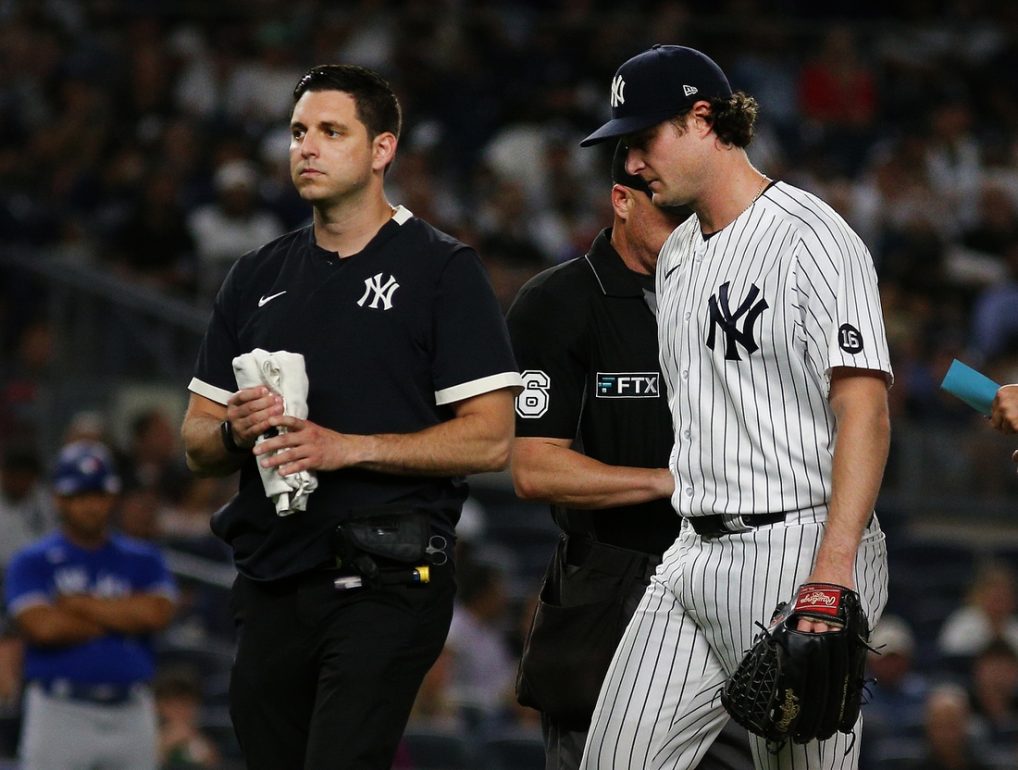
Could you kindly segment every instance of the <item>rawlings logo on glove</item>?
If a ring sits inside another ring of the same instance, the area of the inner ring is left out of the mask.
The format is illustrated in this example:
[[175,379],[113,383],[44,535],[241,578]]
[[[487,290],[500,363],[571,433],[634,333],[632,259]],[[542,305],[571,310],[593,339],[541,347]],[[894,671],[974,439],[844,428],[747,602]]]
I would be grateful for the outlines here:
[[[721,691],[721,702],[734,720],[751,732],[779,745],[791,740],[798,743],[827,739],[837,731],[852,733],[861,706],[869,627],[857,593],[844,587],[831,584],[808,583],[801,586],[794,601],[777,605],[769,629],[764,629]],[[796,627],[800,617],[823,621],[835,628],[823,633],[799,632]]]

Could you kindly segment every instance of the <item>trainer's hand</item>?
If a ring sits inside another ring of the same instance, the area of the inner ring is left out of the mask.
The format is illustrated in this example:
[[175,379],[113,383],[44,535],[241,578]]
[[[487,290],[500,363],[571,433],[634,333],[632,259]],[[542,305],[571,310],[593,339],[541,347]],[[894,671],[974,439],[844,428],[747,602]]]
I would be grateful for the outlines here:
[[993,428],[1006,434],[1018,433],[1018,384],[1009,384],[1001,387],[997,392],[991,406],[990,422]]
[[279,415],[269,419],[270,426],[287,429],[286,431],[257,445],[254,452],[262,466],[268,468],[277,468],[280,474],[285,476],[305,470],[334,470],[352,465],[356,460],[352,452],[355,441],[354,437],[333,431],[309,421],[286,415]]
[[283,414],[283,398],[264,387],[253,387],[239,390],[227,402],[226,420],[230,422],[237,445],[248,448],[253,447],[258,436],[272,427],[272,419]]

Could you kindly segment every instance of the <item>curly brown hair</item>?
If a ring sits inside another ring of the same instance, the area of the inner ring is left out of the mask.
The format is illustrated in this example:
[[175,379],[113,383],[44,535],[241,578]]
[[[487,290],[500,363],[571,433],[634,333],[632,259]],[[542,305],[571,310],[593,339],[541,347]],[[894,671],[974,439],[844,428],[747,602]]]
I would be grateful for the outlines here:
[[716,97],[710,100],[711,110],[711,121],[715,135],[724,143],[743,148],[749,145],[753,138],[755,124],[759,109],[757,101],[751,96],[741,91],[737,91],[729,97]]

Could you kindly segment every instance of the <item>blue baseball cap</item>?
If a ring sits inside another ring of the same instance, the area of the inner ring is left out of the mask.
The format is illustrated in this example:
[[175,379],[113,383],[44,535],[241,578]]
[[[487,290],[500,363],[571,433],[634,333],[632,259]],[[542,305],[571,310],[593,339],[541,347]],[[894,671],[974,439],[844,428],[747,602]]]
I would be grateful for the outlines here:
[[66,496],[92,492],[118,493],[121,488],[121,482],[115,471],[111,453],[105,445],[94,441],[81,440],[66,445],[60,451],[53,474],[53,489],[56,494]]
[[683,46],[658,44],[628,60],[619,67],[611,83],[610,98],[613,118],[579,143],[584,147],[645,129],[687,110],[697,101],[731,96],[732,90],[725,74],[715,62],[700,51]]

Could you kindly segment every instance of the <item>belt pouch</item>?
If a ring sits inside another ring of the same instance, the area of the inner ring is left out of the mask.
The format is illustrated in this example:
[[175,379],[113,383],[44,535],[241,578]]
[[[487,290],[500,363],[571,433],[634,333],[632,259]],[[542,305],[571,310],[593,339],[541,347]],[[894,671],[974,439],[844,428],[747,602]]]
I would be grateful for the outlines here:
[[426,562],[426,551],[431,532],[430,517],[428,513],[411,509],[372,508],[354,510],[347,519],[338,524],[333,534],[333,551],[342,566],[351,566],[367,578],[376,578],[380,572],[377,558],[402,564],[418,565]]

